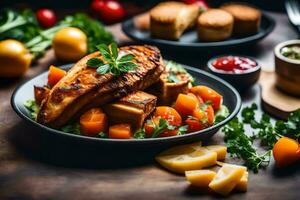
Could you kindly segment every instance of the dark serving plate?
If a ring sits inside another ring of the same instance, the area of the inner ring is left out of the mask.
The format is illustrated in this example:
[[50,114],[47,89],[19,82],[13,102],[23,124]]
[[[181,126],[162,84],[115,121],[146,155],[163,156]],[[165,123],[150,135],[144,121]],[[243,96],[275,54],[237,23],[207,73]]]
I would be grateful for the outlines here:
[[155,38],[152,38],[149,31],[144,31],[139,29],[135,27],[134,22],[134,18],[128,19],[122,23],[122,29],[125,34],[134,40],[144,43],[155,45],[161,48],[170,48],[180,50],[202,51],[206,51],[220,49],[218,50],[229,48],[236,48],[255,43],[261,40],[269,34],[273,30],[275,26],[275,22],[272,18],[267,15],[263,13],[262,15],[261,24],[259,30],[257,34],[245,37],[238,38],[232,37],[226,40],[217,42],[202,42],[198,40],[196,30],[191,30],[184,33],[181,38],[177,41],[167,40]]
[[[163,147],[170,146],[175,144],[192,142],[208,138],[214,135],[217,131],[234,117],[236,116],[240,109],[241,105],[241,99],[238,93],[231,85],[217,77],[206,72],[192,67],[184,66],[195,78],[197,84],[204,84],[215,89],[217,91],[224,96],[224,104],[228,107],[230,114],[225,120],[215,125],[204,130],[183,135],[171,137],[161,138],[137,139],[106,139],[83,136],[63,132],[43,125],[36,122],[29,117],[29,112],[24,106],[24,102],[27,100],[34,99],[33,88],[34,85],[42,86],[46,83],[47,77],[47,71],[22,84],[16,88],[11,98],[11,104],[15,112],[28,123],[38,129],[39,129],[39,134],[49,134],[53,137],[65,139],[69,141],[73,139],[77,143],[99,144],[102,146],[108,146],[115,145],[119,147],[134,147],[141,146],[145,147],[150,146],[159,146]],[[67,70],[73,65],[65,65],[60,68]]]

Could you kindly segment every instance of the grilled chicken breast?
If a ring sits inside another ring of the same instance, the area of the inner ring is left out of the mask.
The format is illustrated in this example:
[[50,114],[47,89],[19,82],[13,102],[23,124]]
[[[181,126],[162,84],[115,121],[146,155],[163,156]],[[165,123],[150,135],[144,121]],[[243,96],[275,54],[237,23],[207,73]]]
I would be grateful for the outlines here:
[[112,74],[99,75],[94,68],[87,67],[86,63],[90,58],[101,57],[100,53],[96,52],[86,56],[76,63],[69,71],[66,76],[59,81],[49,92],[45,99],[42,101],[37,118],[37,122],[54,127],[59,127],[67,123],[70,119],[92,107],[97,107],[125,96],[131,92],[144,89],[158,81],[160,76],[164,70],[164,64],[160,52],[156,47],[150,46],[128,46],[119,48],[119,52],[130,53],[136,56],[133,61],[139,66],[135,70],[125,73],[117,77]]

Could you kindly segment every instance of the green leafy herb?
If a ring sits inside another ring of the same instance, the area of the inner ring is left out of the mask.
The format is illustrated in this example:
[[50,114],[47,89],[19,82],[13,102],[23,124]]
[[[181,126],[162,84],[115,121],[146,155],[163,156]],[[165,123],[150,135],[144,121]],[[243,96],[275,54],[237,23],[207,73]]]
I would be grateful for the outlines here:
[[215,113],[215,119],[214,123],[217,124],[227,118],[229,115],[230,114],[228,108],[224,105],[222,105]]
[[185,126],[181,126],[178,128],[178,132],[177,135],[184,135],[188,130],[188,125],[183,125]]
[[294,139],[299,139],[300,137],[300,109],[299,109],[290,114],[287,121],[286,122],[282,121],[277,121],[275,127],[276,132],[284,136],[290,137]]
[[136,139],[142,139],[146,138],[145,130],[142,128],[140,129],[139,129],[135,132],[133,137]]
[[180,81],[176,75],[177,74],[175,74],[172,72],[170,72],[167,77],[168,82],[173,83],[179,83]]
[[27,100],[24,104],[25,108],[30,112],[30,115],[31,119],[36,120],[37,116],[37,115],[39,108],[35,101],[36,100]]
[[256,149],[254,149],[253,144],[253,139],[245,134],[244,125],[236,118],[232,120],[223,128],[223,131],[225,135],[225,140],[228,150],[232,157],[233,156],[244,160],[247,167],[257,173],[259,169],[267,167],[270,161],[270,159],[271,151],[268,151],[263,154],[258,154]]
[[107,138],[108,137],[106,133],[105,132],[101,132],[97,134],[97,137],[102,138]]
[[62,127],[61,128],[61,129],[63,132],[75,134],[80,135],[80,125],[78,123],[72,122],[73,123],[69,123],[65,125]]
[[87,65],[90,67],[95,68],[98,74],[102,74],[111,73],[117,76],[118,76],[122,73],[130,71],[135,69],[138,65],[131,61],[134,59],[134,55],[130,54],[120,55],[118,51],[118,47],[117,47],[116,43],[112,43],[108,46],[105,44],[101,44],[97,46],[98,50],[99,50],[102,56],[102,59],[96,58],[92,58],[87,61]]
[[181,73],[187,74],[189,77],[191,84],[194,85],[195,80],[192,75],[187,72],[182,65],[179,64],[173,61],[167,61],[166,64],[166,71],[169,72],[167,79],[170,83],[176,83],[180,82],[180,81],[176,75],[176,74]]
[[157,137],[161,134],[167,129],[168,130],[175,130],[176,128],[176,126],[174,126],[170,125],[168,121],[162,118],[160,118],[158,124],[155,124],[152,120],[148,120],[147,123],[153,124],[152,125],[154,128],[153,135],[152,133],[152,138],[156,138]]

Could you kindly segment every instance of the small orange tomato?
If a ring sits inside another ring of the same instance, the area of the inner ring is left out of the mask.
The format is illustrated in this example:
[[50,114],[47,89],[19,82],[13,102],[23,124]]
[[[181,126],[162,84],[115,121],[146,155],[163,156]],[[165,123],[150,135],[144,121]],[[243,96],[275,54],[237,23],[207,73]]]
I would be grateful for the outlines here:
[[179,94],[175,103],[175,107],[174,108],[183,116],[191,115],[198,105],[198,100],[194,96],[183,94]]
[[166,106],[159,106],[158,108],[157,106],[154,116],[156,117],[160,117],[168,121],[170,125],[179,126],[181,125],[182,121],[181,117],[177,111],[174,108]]
[[157,137],[165,137],[176,136],[178,134],[178,130],[176,129],[174,130],[166,130],[161,134]]
[[296,152],[299,151],[299,146],[298,142],[290,138],[286,137],[282,137],[276,142],[273,148],[273,156],[276,162],[276,166],[281,167],[287,166],[292,164],[296,162],[296,161],[300,159],[300,155]]

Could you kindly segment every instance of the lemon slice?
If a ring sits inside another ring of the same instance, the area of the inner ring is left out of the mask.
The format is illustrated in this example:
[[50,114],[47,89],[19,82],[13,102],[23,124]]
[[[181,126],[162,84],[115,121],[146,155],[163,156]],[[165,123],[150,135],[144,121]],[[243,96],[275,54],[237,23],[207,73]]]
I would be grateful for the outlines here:
[[236,190],[238,191],[245,192],[247,191],[248,181],[248,172],[246,171],[243,175],[242,177],[235,187]]
[[222,195],[228,195],[235,187],[241,179],[243,175],[246,171],[246,168],[242,166],[235,165],[229,164],[223,164],[223,165],[214,178],[210,183],[209,186],[213,191]]
[[217,153],[217,160],[224,160],[226,157],[227,152],[227,148],[226,146],[218,145],[208,145],[210,146],[206,146],[204,147],[211,151],[213,151]]
[[190,171],[186,171],[185,174],[186,178],[191,184],[192,185],[203,188],[207,188],[209,184],[216,175],[216,172],[215,172],[211,170],[192,170]]
[[155,158],[157,161],[159,163],[164,167],[169,170],[173,172],[179,173],[183,173],[186,171],[191,170],[195,170],[211,166],[216,164],[217,158],[217,153],[210,151],[205,148],[199,146],[199,142],[198,144],[192,143],[194,144],[187,145],[183,145],[172,148],[161,153]]

